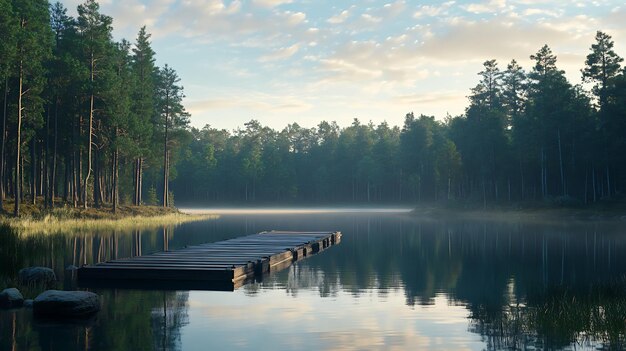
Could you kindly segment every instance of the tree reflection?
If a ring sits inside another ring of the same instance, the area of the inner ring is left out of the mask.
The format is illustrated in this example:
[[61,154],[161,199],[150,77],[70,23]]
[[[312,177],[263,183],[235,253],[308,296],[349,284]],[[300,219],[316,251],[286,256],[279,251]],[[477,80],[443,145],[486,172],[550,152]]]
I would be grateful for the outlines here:
[[[27,350],[31,349],[54,350],[151,350],[155,349],[172,350],[181,349],[180,329],[188,323],[187,304],[188,292],[135,291],[131,290],[96,290],[102,301],[102,309],[94,319],[84,320],[49,320],[33,318],[31,310],[23,309],[8,312],[0,311],[0,350]],[[0,290],[10,286],[18,286],[27,298],[33,298],[44,288],[19,286],[16,278],[18,269],[29,266],[45,266],[53,268],[58,278],[57,288],[75,289],[74,271],[64,269],[69,265],[76,266],[167,249],[173,236],[171,227],[146,231],[113,231],[72,234],[48,234],[23,236],[7,227],[0,227]]]
[[626,238],[621,237],[618,226],[586,223],[547,225],[540,223],[457,221],[438,221],[411,223],[381,219],[354,223],[352,232],[343,236],[341,245],[303,261],[262,284],[284,286],[291,295],[297,296],[298,290],[317,288],[323,297],[341,289],[356,295],[373,290],[382,295],[389,289],[403,289],[407,305],[432,304],[438,294],[445,293],[451,303],[466,305],[470,313],[470,330],[484,336],[488,349],[521,348],[532,346],[539,348],[559,348],[575,343],[603,344],[606,348],[623,349],[626,332],[626,284],[615,282],[616,277],[626,277]]
[[[322,297],[334,296],[343,291],[358,296],[373,291],[381,296],[392,290],[403,292],[407,306],[433,304],[436,297],[445,294],[449,303],[466,306],[469,312],[469,330],[482,336],[488,349],[559,348],[576,343],[615,349],[626,348],[626,283],[619,277],[626,277],[626,241],[619,224],[577,223],[560,223],[547,225],[543,223],[454,220],[426,221],[379,216],[343,216],[323,225],[343,230],[344,235],[341,244],[297,263],[285,270],[264,278],[261,283],[244,286],[244,294],[253,297],[267,288],[283,289],[296,298],[301,290],[314,290]],[[6,286],[16,275],[19,268],[32,265],[51,266],[67,287],[72,280],[64,267],[178,248],[187,245],[226,239],[246,233],[275,228],[287,229],[318,228],[320,220],[294,216],[277,220],[235,217],[217,222],[190,224],[181,230],[169,228],[147,231],[88,233],[72,235],[20,236],[0,228],[0,281]],[[182,292],[102,290],[103,308],[95,325],[74,325],[53,333],[50,326],[33,326],[24,312],[15,312],[16,337],[11,336],[13,321],[10,313],[0,313],[1,349],[10,349],[13,341],[19,349],[31,349],[38,345],[62,345],[64,349],[85,349],[86,345],[94,349],[176,349],[181,347],[180,328],[188,323],[187,294]]]

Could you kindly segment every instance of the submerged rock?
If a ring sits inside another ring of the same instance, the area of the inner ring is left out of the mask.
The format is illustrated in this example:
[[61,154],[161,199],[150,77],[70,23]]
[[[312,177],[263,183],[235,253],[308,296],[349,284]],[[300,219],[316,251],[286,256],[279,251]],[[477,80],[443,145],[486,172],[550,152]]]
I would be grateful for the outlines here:
[[0,307],[5,308],[11,308],[20,307],[24,304],[24,299],[22,295],[18,289],[14,288],[8,288],[0,292]]
[[99,296],[95,293],[83,291],[70,291],[48,290],[39,295],[34,301],[33,308],[34,315],[43,315],[51,317],[66,318],[87,317],[99,311],[100,307]]
[[52,282],[56,281],[56,276],[53,270],[49,268],[45,267],[28,267],[20,270],[18,274],[20,282],[23,284],[39,283],[48,284]]
[[68,271],[73,271],[78,269],[78,267],[74,265],[68,265],[65,269]]
[[26,299],[25,301],[24,299],[23,306],[25,308],[32,308],[33,306],[33,302],[35,302],[31,299]]

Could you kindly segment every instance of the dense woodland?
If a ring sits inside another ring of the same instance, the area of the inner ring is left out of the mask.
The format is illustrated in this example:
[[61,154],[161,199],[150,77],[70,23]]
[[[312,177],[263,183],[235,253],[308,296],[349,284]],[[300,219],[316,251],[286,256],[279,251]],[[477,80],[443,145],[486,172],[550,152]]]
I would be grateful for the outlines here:
[[192,129],[190,142],[179,157],[177,177],[172,186],[178,198],[201,202],[242,201],[282,202],[292,200],[312,202],[448,202],[484,206],[501,203],[542,202],[559,205],[582,205],[602,201],[622,201],[626,179],[626,71],[619,66],[623,60],[614,52],[611,37],[599,31],[581,70],[582,78],[591,91],[585,91],[581,85],[571,85],[557,65],[557,59],[547,44],[531,57],[535,64],[530,72],[525,72],[514,59],[501,70],[495,60],[486,61],[477,86],[471,90],[465,114],[440,121],[431,116],[407,114],[402,128],[382,123],[378,125],[366,124],[355,119],[351,126],[342,129],[336,123],[322,122],[315,128],[303,128],[294,123],[279,132],[253,121],[233,132],[206,127],[200,130]]
[[320,122],[316,128],[304,128],[294,123],[277,132],[253,120],[235,131],[189,128],[189,115],[183,107],[183,89],[175,70],[168,66],[157,67],[149,33],[142,27],[134,43],[112,40],[112,18],[101,13],[97,1],[89,0],[78,6],[77,18],[70,17],[61,3],[51,5],[45,0],[0,0],[0,91],[2,95],[2,129],[0,171],[0,200],[12,202],[16,216],[21,202],[42,203],[46,206],[111,206],[115,212],[118,204],[158,204],[171,207],[174,201],[199,204],[293,202],[321,203],[374,202],[458,202],[485,205],[539,201],[571,205],[622,200],[626,177],[626,75],[609,35],[598,31],[581,71],[583,86],[569,83],[547,44],[530,57],[535,63],[528,73],[513,60],[502,69],[495,60],[485,61],[478,85],[469,92],[469,104],[464,114],[440,121],[431,116],[407,114],[403,127],[355,121],[345,129],[332,122]]
[[[183,91],[175,70],[166,65],[161,68],[155,66],[155,54],[150,45],[150,35],[142,27],[134,44],[124,40],[115,43],[112,38],[112,18],[100,13],[97,1],[89,0],[77,8],[78,18],[71,18],[61,3],[50,6],[46,0],[0,0],[0,31],[3,39],[0,43],[0,72],[2,76],[3,110],[2,157],[0,169],[2,199],[19,198],[14,203],[14,213],[18,215],[20,202],[43,201],[46,206],[54,206],[58,201],[75,206],[100,206],[104,203],[111,203],[114,211],[121,201],[142,204],[147,178],[152,185],[159,180],[167,189],[171,150],[178,145],[181,132],[187,129],[189,116],[182,107]],[[161,203],[168,206],[168,196],[162,196]]]

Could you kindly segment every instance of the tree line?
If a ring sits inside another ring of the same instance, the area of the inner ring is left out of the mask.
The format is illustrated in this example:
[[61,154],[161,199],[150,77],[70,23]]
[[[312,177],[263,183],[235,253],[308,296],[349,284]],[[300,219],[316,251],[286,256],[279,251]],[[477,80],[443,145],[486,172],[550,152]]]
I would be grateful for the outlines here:
[[145,179],[160,180],[165,191],[161,201],[167,207],[171,151],[177,147],[183,131],[188,127],[189,115],[182,106],[183,90],[175,70],[167,65],[158,68],[155,64],[155,53],[151,47],[149,34],[144,27],[139,31],[134,45],[125,40],[114,41],[112,35],[112,18],[101,13],[97,1],[89,0],[78,6],[76,19],[67,15],[67,9],[59,2],[51,5],[45,0],[0,0],[0,72],[2,100],[2,126],[0,172],[0,206],[6,199],[13,199],[13,214],[20,215],[20,203],[42,201],[47,208],[61,202],[76,207],[101,206],[107,202],[115,212],[120,201],[142,204]]
[[175,193],[177,201],[204,203],[306,202],[310,203],[458,201],[482,204],[549,200],[567,204],[587,204],[603,200],[622,200],[626,174],[626,73],[609,34],[598,32],[580,72],[585,85],[569,83],[547,44],[530,57],[535,64],[528,73],[514,60],[502,67],[494,60],[485,61],[478,85],[469,92],[469,105],[463,115],[438,120],[431,116],[407,113],[403,127],[355,121],[347,127],[324,121],[310,129],[294,123],[278,131],[252,120],[234,131],[216,129],[208,125],[201,129],[189,127],[189,116],[182,103],[184,92],[175,70],[167,65],[157,67],[149,33],[142,27],[134,43],[112,39],[112,18],[101,13],[97,1],[89,0],[77,7],[77,17],[73,19],[59,2],[50,6],[46,0],[0,0],[0,91],[2,95],[2,130],[0,156],[0,201],[13,205],[13,213],[18,216],[21,202],[41,203],[48,208],[63,204],[76,207],[109,206],[115,211],[120,203],[173,205]]
[[514,60],[502,67],[494,60],[485,61],[479,82],[470,92],[468,106],[463,115],[437,120],[431,116],[407,114],[403,126],[365,124],[356,119],[349,127],[341,128],[335,123],[322,122],[315,128],[305,128],[294,123],[279,131],[263,126],[255,119],[233,132],[207,127],[190,130],[189,144],[177,167],[177,179],[171,184],[179,199],[201,202],[375,202],[457,201],[485,206],[498,203],[547,202],[565,205],[580,205],[622,199],[626,178],[626,72],[621,66],[622,58],[615,53],[612,38],[604,32],[598,32],[581,71],[582,80],[590,91],[569,82],[557,64],[557,57],[546,44],[531,56],[534,65],[528,73]]

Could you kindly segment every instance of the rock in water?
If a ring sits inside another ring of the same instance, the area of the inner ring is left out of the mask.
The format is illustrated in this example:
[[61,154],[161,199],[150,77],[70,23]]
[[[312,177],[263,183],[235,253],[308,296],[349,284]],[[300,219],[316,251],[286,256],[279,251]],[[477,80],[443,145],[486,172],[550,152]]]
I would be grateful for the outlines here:
[[33,306],[34,301],[31,299],[26,299],[25,301],[24,299],[23,306],[25,308],[32,308]]
[[8,288],[0,292],[0,307],[7,308],[11,308],[20,307],[23,305],[24,299],[22,295],[18,289],[14,288]]
[[78,317],[87,317],[99,311],[100,307],[99,296],[95,293],[83,291],[70,291],[48,290],[39,295],[34,301],[33,306],[33,312],[37,315],[43,315],[51,317],[67,318]]
[[19,274],[19,279],[22,284],[39,283],[48,284],[52,282],[56,281],[56,276],[53,270],[49,268],[45,267],[30,267],[19,270],[18,276]]

